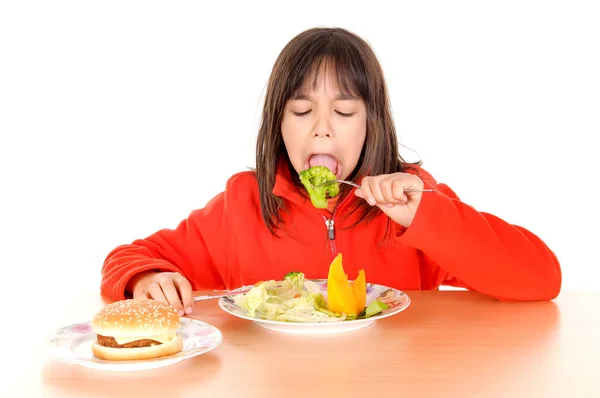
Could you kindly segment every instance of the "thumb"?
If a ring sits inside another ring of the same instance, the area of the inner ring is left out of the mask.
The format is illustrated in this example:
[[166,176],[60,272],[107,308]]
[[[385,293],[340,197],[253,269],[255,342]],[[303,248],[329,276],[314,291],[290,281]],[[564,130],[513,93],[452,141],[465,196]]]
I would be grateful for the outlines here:
[[354,192],[354,194],[358,197],[363,199],[363,200],[367,201],[368,204],[372,206],[376,205],[376,203],[374,199],[370,199],[366,198],[364,194],[361,189],[356,189]]

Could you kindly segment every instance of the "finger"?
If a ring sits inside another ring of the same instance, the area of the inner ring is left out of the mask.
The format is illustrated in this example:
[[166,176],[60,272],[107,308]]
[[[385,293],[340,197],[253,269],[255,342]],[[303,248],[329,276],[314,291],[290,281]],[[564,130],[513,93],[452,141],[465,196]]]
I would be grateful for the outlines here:
[[135,293],[134,294],[133,299],[137,300],[150,299],[152,299],[151,298],[150,294],[146,291],[140,291]]
[[177,310],[180,316],[183,316],[185,312],[179,296],[179,294],[174,284],[172,279],[169,279],[159,284],[169,304]]
[[418,177],[414,175],[408,174],[404,174],[405,178],[404,183],[404,188],[405,190],[409,189],[422,190],[424,187],[424,182]]
[[376,204],[376,202],[373,196],[371,188],[371,183],[372,177],[364,177],[361,184],[360,195],[358,192],[360,190],[357,190],[357,196],[358,195],[364,199],[372,206]]
[[375,202],[379,204],[383,204],[387,202],[386,201],[380,186],[381,182],[381,178],[374,178],[369,181],[369,186],[371,190],[372,196],[374,198]]
[[193,292],[191,285],[187,279],[180,275],[174,279],[175,286],[176,286],[179,292],[186,314],[191,314],[193,310],[194,300]]
[[383,196],[384,197],[384,201],[388,206],[392,206],[399,202],[394,194],[394,185],[396,185],[399,180],[397,176],[391,176],[386,178],[381,181],[379,185]]
[[161,286],[156,282],[153,282],[149,283],[145,290],[149,293],[152,299],[163,302],[167,304],[169,304],[169,303],[162,290]]
[[405,184],[401,179],[397,179],[393,181],[391,189],[392,193],[391,193],[395,201],[400,204],[406,204],[408,200],[408,198],[405,191]]

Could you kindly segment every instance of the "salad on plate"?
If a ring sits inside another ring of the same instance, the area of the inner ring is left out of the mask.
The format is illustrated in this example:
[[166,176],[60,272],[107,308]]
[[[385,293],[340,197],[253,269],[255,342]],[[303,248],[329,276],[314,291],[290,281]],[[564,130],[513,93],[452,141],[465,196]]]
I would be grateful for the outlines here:
[[380,298],[376,298],[367,304],[367,284],[364,270],[360,270],[356,279],[350,282],[344,271],[342,264],[342,255],[338,254],[333,261],[330,266],[325,288],[314,281],[305,278],[304,272],[293,271],[286,274],[282,281],[271,280],[259,282],[248,293],[231,297],[233,303],[244,310],[250,317],[263,320],[306,323],[319,322],[338,322],[351,320],[366,319],[379,314],[389,308],[389,304]]

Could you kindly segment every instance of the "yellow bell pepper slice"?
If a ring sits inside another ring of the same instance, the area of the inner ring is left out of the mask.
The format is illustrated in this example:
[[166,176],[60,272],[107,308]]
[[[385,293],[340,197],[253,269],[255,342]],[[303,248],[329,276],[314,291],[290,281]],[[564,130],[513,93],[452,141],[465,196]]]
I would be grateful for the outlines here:
[[342,255],[340,252],[336,257],[331,264],[329,270],[327,286],[328,304],[328,309],[333,312],[344,313],[348,315],[357,315],[362,312],[366,305],[366,280],[364,270],[360,270],[356,281],[349,282],[348,278],[344,271],[342,264]]
[[356,310],[355,314],[360,314],[366,306],[366,279],[364,270],[360,269],[358,276],[354,281],[350,282],[350,286],[353,292],[355,299]]

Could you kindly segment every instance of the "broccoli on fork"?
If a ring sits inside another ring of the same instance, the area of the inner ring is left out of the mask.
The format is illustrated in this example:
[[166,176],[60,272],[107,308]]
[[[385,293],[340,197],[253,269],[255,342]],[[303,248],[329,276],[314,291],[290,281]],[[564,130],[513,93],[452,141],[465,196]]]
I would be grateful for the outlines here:
[[327,208],[327,197],[333,198],[339,194],[339,183],[333,183],[322,186],[318,186],[323,183],[323,182],[336,179],[336,177],[330,169],[324,166],[314,166],[300,172],[299,176],[302,183],[306,189],[314,206],[322,209]]

